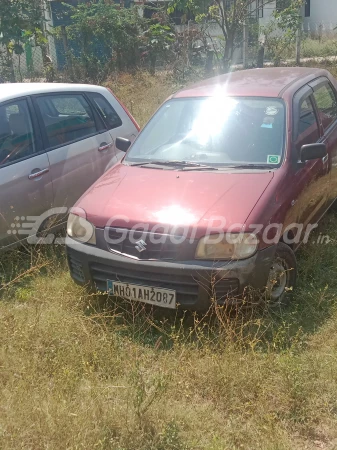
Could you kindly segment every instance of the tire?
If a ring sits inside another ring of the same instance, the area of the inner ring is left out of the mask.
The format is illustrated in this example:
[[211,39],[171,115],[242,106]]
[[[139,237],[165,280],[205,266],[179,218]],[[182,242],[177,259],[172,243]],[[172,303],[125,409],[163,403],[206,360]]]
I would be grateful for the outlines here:
[[266,293],[267,295],[267,300],[270,306],[280,306],[289,304],[290,295],[296,285],[297,277],[297,264],[296,257],[292,249],[287,245],[283,243],[279,243],[277,247],[272,265],[270,271]]

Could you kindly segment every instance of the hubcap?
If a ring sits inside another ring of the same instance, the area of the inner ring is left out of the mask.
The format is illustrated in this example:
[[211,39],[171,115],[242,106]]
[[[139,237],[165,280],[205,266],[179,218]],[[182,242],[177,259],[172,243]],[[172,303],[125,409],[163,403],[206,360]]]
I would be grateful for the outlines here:
[[271,268],[269,276],[267,288],[271,301],[278,301],[279,299],[285,291],[287,287],[288,279],[288,268],[286,262],[280,258],[276,258]]

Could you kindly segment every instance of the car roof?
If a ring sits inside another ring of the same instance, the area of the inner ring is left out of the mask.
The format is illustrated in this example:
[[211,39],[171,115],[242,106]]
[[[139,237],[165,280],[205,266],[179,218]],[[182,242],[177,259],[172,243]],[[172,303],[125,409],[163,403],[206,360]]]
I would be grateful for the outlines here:
[[216,96],[220,94],[228,96],[280,97],[283,97],[284,93],[292,90],[295,92],[303,85],[321,76],[331,76],[328,71],[320,69],[293,67],[287,68],[271,68],[244,70],[238,71],[208,79],[181,90],[174,95],[173,98]]
[[84,84],[53,83],[5,83],[0,85],[0,101],[4,101],[23,96],[28,95],[48,93],[56,92],[79,91],[95,91],[101,92],[105,90],[105,88],[99,86]]

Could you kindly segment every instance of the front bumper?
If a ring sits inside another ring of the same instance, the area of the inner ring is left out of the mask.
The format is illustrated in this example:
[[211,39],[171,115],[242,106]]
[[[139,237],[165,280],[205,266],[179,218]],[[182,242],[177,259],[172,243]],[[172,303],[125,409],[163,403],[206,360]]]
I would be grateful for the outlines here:
[[80,243],[67,236],[66,245],[68,262],[72,278],[80,285],[87,285],[97,291],[107,291],[107,280],[119,281],[132,284],[171,289],[176,291],[178,306],[183,309],[194,310],[206,310],[209,306],[212,297],[219,304],[223,304],[227,301],[241,298],[244,291],[249,286],[255,289],[260,289],[266,286],[271,265],[275,254],[276,246],[272,246],[258,252],[252,257],[246,260],[217,262],[211,261],[192,261],[174,262],[137,260],[123,256],[92,246]]

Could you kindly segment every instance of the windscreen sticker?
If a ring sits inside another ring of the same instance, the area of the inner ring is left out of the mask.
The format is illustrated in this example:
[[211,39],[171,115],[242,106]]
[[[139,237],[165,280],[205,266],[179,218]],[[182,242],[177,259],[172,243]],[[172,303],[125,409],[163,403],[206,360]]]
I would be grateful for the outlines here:
[[275,119],[272,117],[267,116],[267,117],[264,118],[263,123],[261,126],[261,128],[267,128],[272,129],[273,127],[273,126]]
[[270,106],[266,108],[265,113],[268,116],[275,116],[279,113],[279,109],[276,107],[274,106]]
[[281,157],[278,155],[268,155],[268,159],[267,160],[268,164],[274,164],[276,165],[280,163]]

